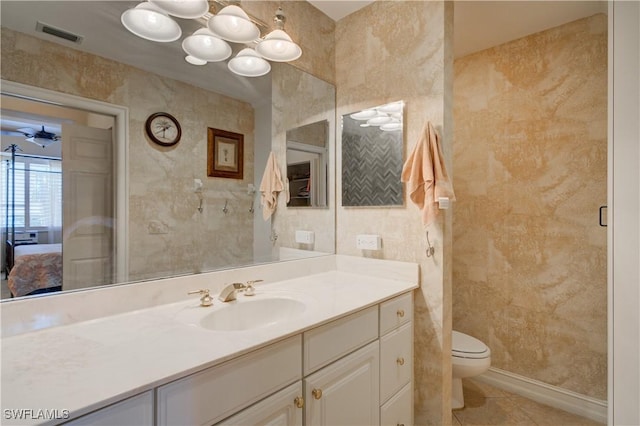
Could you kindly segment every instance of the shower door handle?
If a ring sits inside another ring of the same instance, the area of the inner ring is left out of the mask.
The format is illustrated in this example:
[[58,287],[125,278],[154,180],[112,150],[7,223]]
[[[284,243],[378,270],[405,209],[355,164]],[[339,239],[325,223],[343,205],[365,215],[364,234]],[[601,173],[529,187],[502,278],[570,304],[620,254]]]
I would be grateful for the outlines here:
[[602,205],[604,206],[600,206],[599,211],[599,225],[602,227],[607,227],[607,224],[603,222],[603,210],[606,209],[607,209],[607,205]]

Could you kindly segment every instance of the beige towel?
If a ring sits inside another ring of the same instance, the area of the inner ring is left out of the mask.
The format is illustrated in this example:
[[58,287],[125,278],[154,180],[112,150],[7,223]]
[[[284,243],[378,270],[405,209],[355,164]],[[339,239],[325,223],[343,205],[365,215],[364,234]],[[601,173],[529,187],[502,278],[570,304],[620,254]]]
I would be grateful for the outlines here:
[[434,221],[438,214],[437,201],[439,197],[448,197],[450,201],[454,201],[455,197],[452,186],[447,173],[440,143],[440,138],[430,122],[426,122],[423,128],[419,139],[403,167],[401,181],[407,183],[407,188],[410,198],[422,211],[422,222],[426,225]]
[[260,186],[263,218],[266,222],[276,209],[278,193],[282,191],[284,187],[279,168],[274,154],[271,152],[269,156]]

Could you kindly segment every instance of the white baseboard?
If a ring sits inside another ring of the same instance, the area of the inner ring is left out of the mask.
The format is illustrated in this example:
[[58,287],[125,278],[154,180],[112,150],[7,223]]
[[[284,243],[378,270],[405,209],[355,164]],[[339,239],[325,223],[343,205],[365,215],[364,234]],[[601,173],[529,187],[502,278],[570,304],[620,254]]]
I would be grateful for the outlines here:
[[474,379],[547,405],[569,412],[606,424],[607,422],[607,402],[554,386],[532,379],[502,370],[492,367],[488,371],[481,375],[474,377]]

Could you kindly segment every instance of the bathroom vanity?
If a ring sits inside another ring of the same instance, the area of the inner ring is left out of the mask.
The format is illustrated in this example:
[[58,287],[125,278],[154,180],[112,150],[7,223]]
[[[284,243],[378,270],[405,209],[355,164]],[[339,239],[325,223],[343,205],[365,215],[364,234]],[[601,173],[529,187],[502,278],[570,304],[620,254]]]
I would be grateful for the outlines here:
[[[215,300],[213,307],[200,307],[198,297],[20,334],[3,339],[2,411],[24,408],[58,410],[58,419],[12,419],[8,424],[112,425],[117,424],[158,425],[265,424],[272,423],[292,425],[372,424],[413,424],[413,293],[418,281],[418,265],[341,256],[326,256],[323,260],[307,259],[260,267],[268,269],[223,271],[213,278],[224,278],[224,274],[233,274],[234,280],[255,278],[258,271],[270,282],[257,285],[255,297],[239,294],[236,301],[225,303]],[[49,365],[36,362],[46,350]]]

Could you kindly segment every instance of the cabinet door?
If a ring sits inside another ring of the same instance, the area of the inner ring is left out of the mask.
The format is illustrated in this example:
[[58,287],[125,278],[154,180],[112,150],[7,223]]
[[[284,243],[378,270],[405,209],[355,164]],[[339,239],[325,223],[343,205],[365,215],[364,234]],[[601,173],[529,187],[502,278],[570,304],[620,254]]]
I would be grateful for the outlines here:
[[348,426],[363,425],[379,425],[379,343],[376,341],[322,369],[305,379],[305,401],[306,425]]
[[304,401],[302,391],[302,382],[299,381],[252,406],[233,416],[219,423],[218,425],[244,425],[285,426],[302,426],[303,410]]
[[127,399],[84,416],[66,423],[65,426],[103,426],[124,425],[149,426],[153,425],[153,395],[151,390],[144,393]]

